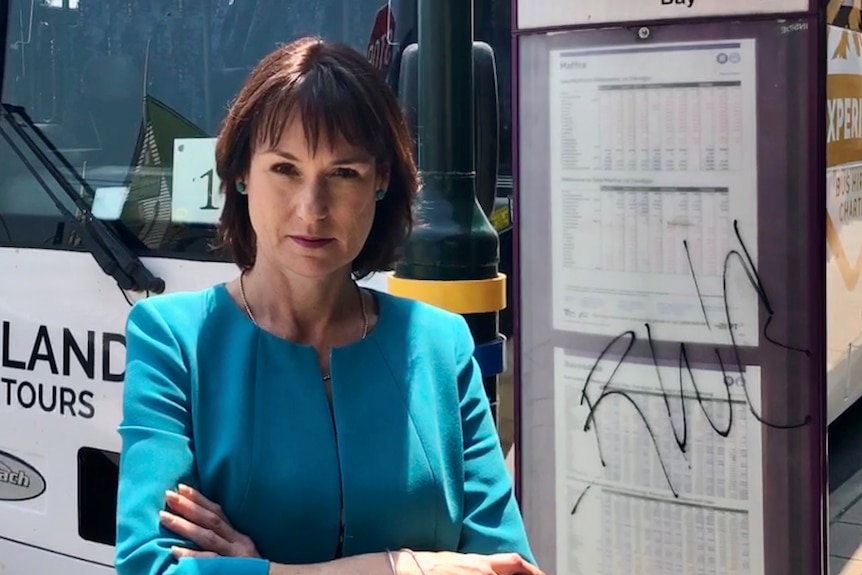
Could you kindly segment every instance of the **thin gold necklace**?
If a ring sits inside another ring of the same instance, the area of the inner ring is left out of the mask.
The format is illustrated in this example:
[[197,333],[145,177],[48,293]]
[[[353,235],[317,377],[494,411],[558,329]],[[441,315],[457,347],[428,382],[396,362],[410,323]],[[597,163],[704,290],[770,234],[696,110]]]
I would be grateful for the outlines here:
[[[245,272],[241,272],[239,279],[240,294],[243,306],[246,313],[255,326],[260,327],[247,301],[244,286],[244,278]],[[357,292],[359,296],[360,306],[363,322],[363,330],[361,338],[363,340],[365,339],[368,333],[369,323],[364,299],[361,288],[354,282]],[[323,381],[329,381],[331,378],[331,374],[323,375]]]

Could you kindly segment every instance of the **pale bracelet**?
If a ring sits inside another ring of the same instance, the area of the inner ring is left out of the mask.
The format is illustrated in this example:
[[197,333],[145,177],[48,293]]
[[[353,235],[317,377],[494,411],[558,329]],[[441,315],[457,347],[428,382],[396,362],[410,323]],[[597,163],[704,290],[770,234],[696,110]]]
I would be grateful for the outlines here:
[[[416,564],[421,574],[422,575],[427,575],[415,554],[412,550],[405,548],[400,550],[401,552],[405,552],[409,554],[412,558]],[[398,575],[393,555],[390,549],[385,549],[392,573],[392,575]]]
[[426,575],[426,574],[416,555],[415,554],[411,549],[405,548],[406,549],[402,549],[402,551],[406,552],[412,557],[418,568],[421,574],[422,575]]
[[392,553],[389,549],[386,549],[386,552],[391,570],[392,574],[393,575],[398,575],[396,568],[394,559]]

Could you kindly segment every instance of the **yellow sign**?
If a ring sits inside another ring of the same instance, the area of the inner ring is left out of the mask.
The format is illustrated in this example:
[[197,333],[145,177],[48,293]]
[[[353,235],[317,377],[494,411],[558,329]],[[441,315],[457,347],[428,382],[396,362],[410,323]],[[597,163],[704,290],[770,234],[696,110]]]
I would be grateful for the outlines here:
[[[862,229],[862,34],[847,29],[828,26],[829,62],[827,81],[827,242],[846,289],[852,291],[857,287],[862,271],[862,245],[856,228]],[[859,27],[859,8],[855,6],[851,12],[850,24]],[[838,12],[831,12],[839,2],[832,1],[828,7],[828,16],[833,22]]]
[[[853,378],[853,350],[862,347],[862,286],[860,282],[862,275],[862,34],[859,30],[862,0],[856,0],[848,15],[847,27],[828,26],[827,125],[826,145],[827,167],[827,192],[826,237],[828,247],[826,273],[827,295],[827,368],[829,375],[829,412],[831,418],[844,409],[842,401],[848,385],[855,385]],[[836,23],[841,0],[831,0],[827,7],[828,22]]]

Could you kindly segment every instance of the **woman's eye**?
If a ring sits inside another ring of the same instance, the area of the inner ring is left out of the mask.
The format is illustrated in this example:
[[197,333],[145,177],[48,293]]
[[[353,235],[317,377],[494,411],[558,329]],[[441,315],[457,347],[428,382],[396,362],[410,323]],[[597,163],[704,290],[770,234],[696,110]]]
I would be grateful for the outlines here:
[[354,169],[341,167],[342,168],[337,168],[333,171],[333,175],[340,178],[355,178],[359,176],[359,172]]
[[294,176],[298,174],[298,172],[293,164],[284,163],[273,165],[272,170],[277,173],[282,175],[289,176]]

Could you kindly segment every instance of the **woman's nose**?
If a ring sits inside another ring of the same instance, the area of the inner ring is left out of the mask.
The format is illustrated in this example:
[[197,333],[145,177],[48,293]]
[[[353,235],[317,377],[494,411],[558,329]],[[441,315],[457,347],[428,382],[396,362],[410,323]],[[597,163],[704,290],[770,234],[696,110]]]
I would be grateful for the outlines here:
[[324,183],[317,181],[313,181],[304,186],[297,198],[298,205],[297,210],[298,215],[304,220],[309,221],[318,221],[326,218],[328,214],[328,194]]

